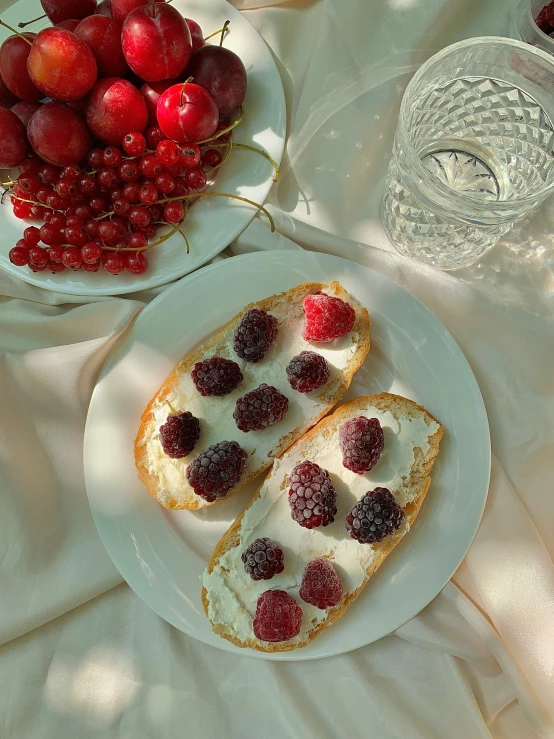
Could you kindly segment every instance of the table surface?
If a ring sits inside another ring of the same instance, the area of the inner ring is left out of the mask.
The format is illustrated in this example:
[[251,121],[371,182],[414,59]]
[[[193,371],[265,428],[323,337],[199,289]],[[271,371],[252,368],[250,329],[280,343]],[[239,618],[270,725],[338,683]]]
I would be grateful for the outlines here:
[[[530,739],[554,737],[554,631],[552,616],[554,601],[554,504],[551,492],[554,443],[554,281],[554,201],[520,224],[475,266],[449,275],[397,256],[384,235],[378,212],[401,96],[411,75],[434,51],[468,36],[507,34],[515,0],[303,0],[281,3],[266,0],[235,0],[272,49],[283,80],[288,106],[288,142],[280,180],[268,198],[278,227],[271,248],[305,248],[341,255],[388,275],[425,303],[450,330],[466,354],[480,385],[489,417],[494,457],[489,498],[479,532],[453,580],[423,612],[392,635],[351,654],[307,663],[274,664],[227,654],[193,641],[158,618],[122,582],[98,539],[87,504],[82,471],[82,439],[89,399],[100,369],[124,330],[157,290],[120,299],[72,299],[41,291],[0,273],[0,699],[0,735],[9,739],[48,739],[57,737],[145,739],[174,736],[251,738],[374,736],[378,739]],[[229,249],[227,256],[259,249],[268,231],[263,220],[257,218]],[[0,0],[0,12],[13,3]]]

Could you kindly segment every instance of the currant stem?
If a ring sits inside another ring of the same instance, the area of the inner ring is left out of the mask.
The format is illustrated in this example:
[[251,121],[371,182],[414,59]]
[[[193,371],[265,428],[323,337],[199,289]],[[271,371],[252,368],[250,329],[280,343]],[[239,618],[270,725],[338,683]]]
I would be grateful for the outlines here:
[[21,33],[1,20],[0,21],[0,25],[5,27],[24,40],[31,46],[33,45],[33,42],[31,41]]
[[219,45],[221,47],[223,43],[224,37],[230,23],[230,21],[226,20],[221,31],[221,35]]
[[244,109],[241,104],[239,117],[232,123],[227,127],[217,132],[212,136],[203,140],[195,142],[196,145],[200,145],[208,142],[213,141],[235,128],[243,121],[244,117]]
[[[271,158],[269,154],[263,150],[259,148],[244,144],[233,142],[232,145],[233,148],[238,148],[247,150],[255,152],[261,155],[267,159],[271,163],[275,170],[275,176],[273,179],[274,183],[278,181],[280,176],[280,170],[278,166],[275,161]],[[212,144],[212,148],[223,148],[227,144]]]
[[197,199],[199,200],[208,197],[226,197],[243,202],[251,205],[262,211],[266,216],[270,223],[271,232],[275,232],[275,223],[270,213],[261,205],[249,199],[228,193],[210,192],[203,193],[197,192],[189,195],[175,197],[171,198],[167,198],[157,201],[157,205],[176,201]]
[[166,234],[162,236],[156,241],[144,247],[139,248],[127,247],[114,247],[102,245],[102,249],[110,251],[133,252],[141,252],[155,247],[159,245],[167,240],[179,230],[179,224]]
[[179,107],[183,107],[183,96],[186,85],[194,79],[192,76],[186,79],[183,84],[181,89]]
[[45,14],[27,22],[22,22],[18,23],[18,28],[23,28],[47,17],[47,15]]

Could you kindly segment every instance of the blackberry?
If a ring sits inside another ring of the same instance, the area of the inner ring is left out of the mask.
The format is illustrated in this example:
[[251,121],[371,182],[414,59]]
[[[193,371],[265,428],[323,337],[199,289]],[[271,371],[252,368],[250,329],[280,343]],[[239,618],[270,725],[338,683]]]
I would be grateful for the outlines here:
[[384,447],[384,435],[379,421],[376,417],[371,419],[361,416],[347,421],[342,425],[339,434],[339,442],[343,457],[343,466],[358,474],[363,474],[371,470],[379,459]]
[[310,529],[321,526],[326,526],[333,522],[337,511],[336,504],[336,492],[333,486],[328,472],[314,463],[307,460],[295,466],[290,476],[289,502],[292,517],[300,526]]
[[229,394],[239,385],[243,378],[243,376],[237,363],[231,360],[219,357],[215,357],[196,363],[192,372],[191,376],[196,387],[202,396],[221,396]]
[[246,467],[247,461],[247,453],[234,441],[223,441],[209,447],[203,452],[187,467],[186,474],[187,479],[196,494],[209,502],[224,497],[229,490],[238,484]]
[[329,365],[323,356],[311,351],[304,351],[294,357],[287,366],[286,371],[289,383],[293,389],[303,393],[310,392],[317,389],[328,381],[330,374]]
[[200,425],[199,420],[188,411],[181,413],[173,413],[168,416],[165,423],[159,428],[160,440],[163,450],[168,457],[175,459],[185,457],[192,452],[200,436]]
[[242,553],[241,558],[247,573],[253,580],[270,580],[274,575],[282,572],[284,568],[284,559],[282,549],[269,538],[261,538],[256,540]]
[[256,389],[248,393],[236,401],[236,406],[233,414],[237,427],[244,432],[262,430],[282,420],[288,409],[288,399],[274,387],[263,384]]
[[251,309],[242,318],[234,334],[234,349],[238,356],[246,361],[255,363],[263,359],[277,336],[278,328],[278,322],[275,317],[259,309]]
[[391,492],[387,488],[377,488],[366,493],[351,510],[346,519],[345,527],[352,538],[362,543],[372,544],[380,542],[399,528],[404,520],[404,511],[396,502]]

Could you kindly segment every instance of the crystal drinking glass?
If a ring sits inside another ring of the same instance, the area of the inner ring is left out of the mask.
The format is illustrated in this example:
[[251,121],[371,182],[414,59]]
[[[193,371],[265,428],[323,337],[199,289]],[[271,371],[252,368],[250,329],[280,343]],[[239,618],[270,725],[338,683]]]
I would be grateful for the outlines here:
[[462,41],[446,48],[428,60],[410,81],[402,100],[392,156],[386,182],[382,216],[385,228],[392,242],[401,253],[444,269],[453,269],[475,263],[516,222],[534,210],[554,189],[554,58],[543,51],[522,42],[500,37],[483,37]]

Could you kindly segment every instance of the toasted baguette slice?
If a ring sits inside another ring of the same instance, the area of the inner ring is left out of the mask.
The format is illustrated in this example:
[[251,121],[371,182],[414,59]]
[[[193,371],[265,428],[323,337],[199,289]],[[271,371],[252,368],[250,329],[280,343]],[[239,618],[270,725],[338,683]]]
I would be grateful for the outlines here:
[[[220,441],[237,441],[248,454],[248,464],[239,484],[229,491],[227,498],[272,464],[273,460],[330,410],[340,399],[350,385],[353,376],[364,360],[369,350],[370,321],[367,310],[359,305],[336,281],[327,286],[319,283],[303,284],[286,292],[249,305],[200,347],[183,358],[150,402],[143,414],[134,449],[138,475],[149,491],[164,507],[174,509],[199,509],[210,504],[193,492],[186,479],[186,467],[206,448]],[[303,298],[319,290],[338,297],[350,303],[357,314],[352,332],[328,344],[311,344],[302,338],[304,323]],[[238,429],[233,418],[236,400],[263,383],[274,386],[289,398],[289,409],[282,421],[262,431],[245,433]],[[237,326],[245,313],[254,307],[266,311],[278,318],[279,326],[277,338],[265,357],[259,363],[248,363],[238,357],[233,348],[233,337]],[[244,379],[235,391],[224,397],[201,397],[190,376],[195,363],[214,356],[227,358],[239,363]],[[159,428],[166,420],[171,407],[181,411],[189,411],[200,420],[201,436],[193,452],[183,459],[171,459],[164,453],[159,440]],[[302,394],[292,389],[287,381],[286,368],[291,358],[304,350],[314,350],[326,358],[330,367],[330,377],[327,383],[312,393]]]
[[[216,545],[203,579],[202,601],[213,630],[239,647],[247,647],[266,652],[288,651],[305,646],[341,616],[415,521],[430,484],[429,474],[437,456],[444,429],[426,410],[412,401],[395,395],[384,393],[379,395],[362,397],[345,404],[311,430],[278,459],[256,495]],[[288,502],[289,476],[295,465],[307,459],[328,470],[337,494],[337,514],[333,523],[325,527],[310,530],[303,528],[292,519]],[[361,544],[350,538],[345,528],[345,520],[353,505],[368,491],[377,487],[388,487],[404,510],[405,518],[401,528],[378,544]],[[303,610],[302,630],[295,638],[280,642],[263,642],[255,637],[252,626],[258,597],[268,589],[283,589],[294,597]],[[345,421],[361,415],[379,419],[384,431],[385,445],[379,461],[369,473],[358,475],[343,467],[339,441],[339,430]],[[298,593],[306,564],[319,556],[328,559],[333,565],[343,584],[342,600],[334,607],[322,610],[303,601]],[[285,570],[268,581],[252,581],[245,571],[240,555],[254,540],[265,537],[272,539],[284,550]]]

